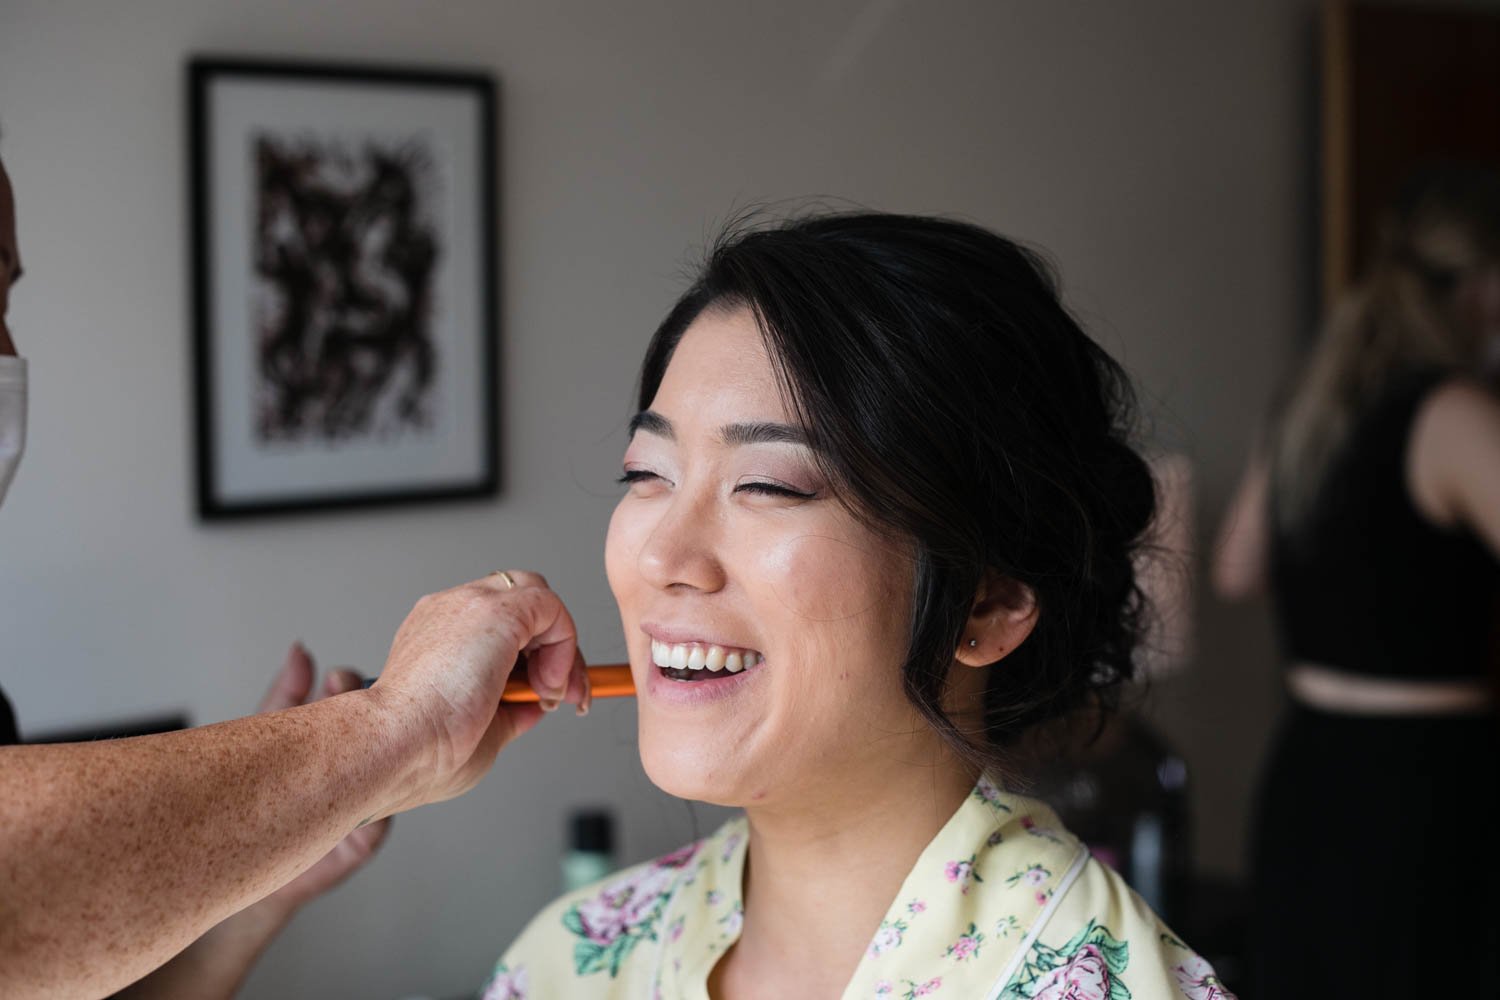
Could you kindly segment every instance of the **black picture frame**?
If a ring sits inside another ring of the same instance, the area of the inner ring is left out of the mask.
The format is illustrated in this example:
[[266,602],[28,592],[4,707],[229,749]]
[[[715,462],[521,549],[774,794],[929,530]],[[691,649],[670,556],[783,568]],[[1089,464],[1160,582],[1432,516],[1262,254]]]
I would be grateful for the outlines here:
[[495,496],[500,488],[498,369],[496,82],[490,73],[201,56],[187,64],[193,377],[197,511],[204,520]]

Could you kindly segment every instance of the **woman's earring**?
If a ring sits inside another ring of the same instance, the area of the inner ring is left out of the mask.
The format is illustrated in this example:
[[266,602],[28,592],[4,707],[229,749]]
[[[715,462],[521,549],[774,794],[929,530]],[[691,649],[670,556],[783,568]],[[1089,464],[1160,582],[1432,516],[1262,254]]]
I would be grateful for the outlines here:
[[978,644],[978,640],[976,638],[972,638],[968,640],[968,646],[971,648],[976,648]]

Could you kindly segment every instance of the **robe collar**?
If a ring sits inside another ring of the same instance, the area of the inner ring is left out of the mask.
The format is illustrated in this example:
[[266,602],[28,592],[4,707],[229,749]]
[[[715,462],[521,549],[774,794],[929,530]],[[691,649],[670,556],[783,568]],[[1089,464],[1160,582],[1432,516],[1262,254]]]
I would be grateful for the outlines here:
[[[1088,857],[1079,840],[1063,830],[1052,810],[1043,803],[1005,792],[997,783],[983,777],[921,853],[867,947],[843,995],[845,999],[906,1000],[927,996],[984,997],[995,995],[1019,967],[1025,953]],[[708,1000],[707,978],[714,965],[738,939],[743,925],[743,876],[750,835],[746,819],[738,816],[692,848],[692,856],[684,860],[659,927],[655,995]]]

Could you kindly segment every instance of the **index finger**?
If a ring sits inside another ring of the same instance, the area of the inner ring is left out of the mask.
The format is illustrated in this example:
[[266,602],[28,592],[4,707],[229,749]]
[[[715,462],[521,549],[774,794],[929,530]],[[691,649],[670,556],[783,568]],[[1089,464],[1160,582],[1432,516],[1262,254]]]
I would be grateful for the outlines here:
[[525,636],[520,648],[525,655],[529,682],[549,711],[568,696],[571,676],[578,656],[576,625],[563,602],[544,582],[510,591],[506,604],[517,616]]

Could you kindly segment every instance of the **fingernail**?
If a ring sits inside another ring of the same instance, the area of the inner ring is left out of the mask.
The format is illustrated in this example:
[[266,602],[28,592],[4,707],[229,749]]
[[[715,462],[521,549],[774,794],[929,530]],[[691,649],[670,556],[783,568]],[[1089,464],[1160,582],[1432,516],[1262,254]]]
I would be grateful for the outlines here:
[[584,717],[588,715],[590,710],[590,704],[586,701],[577,706],[576,711],[576,717]]
[[553,711],[566,697],[566,687],[561,685],[550,685],[542,681],[539,686],[538,694],[540,703],[544,706],[551,705],[552,707],[545,710]]
[[556,711],[562,701],[557,698],[543,698],[539,700],[539,705],[544,712],[550,713]]

